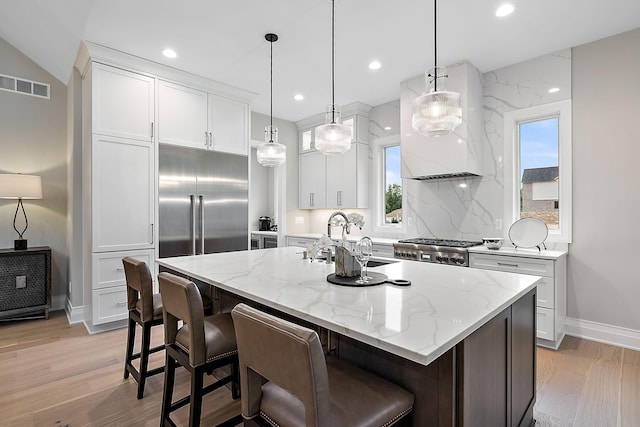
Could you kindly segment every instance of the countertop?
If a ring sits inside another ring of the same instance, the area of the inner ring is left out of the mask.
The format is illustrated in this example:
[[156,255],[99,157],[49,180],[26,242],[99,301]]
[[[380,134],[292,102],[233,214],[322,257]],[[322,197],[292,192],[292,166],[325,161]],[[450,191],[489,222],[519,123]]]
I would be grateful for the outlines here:
[[468,253],[477,253],[495,255],[501,255],[515,257],[523,257],[541,259],[547,259],[556,260],[568,254],[568,251],[546,250],[543,249],[539,252],[537,248],[516,248],[510,245],[510,243],[505,241],[500,249],[496,250],[489,249],[482,245],[468,248]]
[[[399,240],[397,239],[385,238],[369,236],[372,240],[374,244],[380,244],[391,245]],[[296,237],[305,238],[318,239],[323,235],[319,233],[299,233],[297,234],[287,234],[287,237]],[[355,231],[351,231],[353,232],[347,236],[347,241],[356,242],[364,236],[364,235]],[[336,231],[336,233],[332,234],[332,240],[341,240],[340,233]]]
[[412,286],[404,287],[387,284],[368,287],[347,287],[332,284],[326,281],[327,275],[334,272],[335,265],[317,261],[303,260],[297,247],[282,247],[257,251],[244,251],[158,259],[160,265],[203,281],[240,296],[263,304],[328,329],[424,365],[433,361],[536,286],[541,277],[409,261],[401,261],[369,270],[386,274],[391,279],[407,279],[412,281]]
[[254,230],[249,232],[251,233],[249,234],[262,235],[273,236],[277,236],[277,232],[275,231],[260,231]]

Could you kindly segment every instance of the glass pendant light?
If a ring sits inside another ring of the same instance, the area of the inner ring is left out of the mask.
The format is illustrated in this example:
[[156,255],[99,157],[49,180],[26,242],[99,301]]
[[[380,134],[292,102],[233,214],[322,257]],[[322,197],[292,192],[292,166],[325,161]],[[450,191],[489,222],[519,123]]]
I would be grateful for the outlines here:
[[340,108],[335,102],[335,0],[330,0],[332,4],[332,99],[332,103],[327,106],[326,116],[324,125],[318,126],[315,130],[315,145],[316,149],[324,154],[340,154],[348,151],[351,147],[352,132],[350,127],[342,124]]
[[436,25],[437,21],[436,8],[436,0],[434,0],[434,68],[425,72],[425,85],[428,92],[415,99],[412,104],[412,127],[419,133],[425,136],[440,136],[453,131],[462,123],[462,109],[461,94],[446,90],[444,82],[448,76],[445,67],[437,65],[437,36]]
[[270,80],[270,98],[271,102],[270,107],[270,124],[265,127],[265,142],[258,145],[257,152],[257,160],[260,165],[267,167],[273,167],[278,166],[284,163],[286,159],[286,147],[282,144],[278,144],[278,128],[273,126],[273,42],[278,41],[278,35],[271,33],[265,35],[265,39],[270,42],[271,47]]

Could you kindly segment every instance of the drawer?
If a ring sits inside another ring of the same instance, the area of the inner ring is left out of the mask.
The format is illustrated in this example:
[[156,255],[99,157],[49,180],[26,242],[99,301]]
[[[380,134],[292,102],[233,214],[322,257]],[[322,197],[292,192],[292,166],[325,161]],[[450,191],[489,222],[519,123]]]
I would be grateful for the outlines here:
[[547,277],[542,277],[541,282],[537,286],[537,306],[552,309],[554,308],[555,298],[554,279]]
[[555,314],[553,310],[547,308],[537,307],[536,311],[537,329],[537,338],[553,341],[555,340],[554,328],[555,324],[554,325]]
[[470,267],[475,268],[504,271],[525,274],[550,277],[554,276],[554,260],[510,256],[494,255],[488,255],[471,253],[469,259]]
[[393,245],[375,244],[373,246],[373,256],[380,257],[393,258],[394,256],[394,252]]
[[287,246],[294,246],[304,248],[308,248],[317,240],[309,238],[287,237]]
[[126,290],[126,286],[118,286],[114,287],[98,289],[92,291],[93,317],[93,324],[96,325],[104,323],[111,322],[128,318],[128,314]]
[[126,281],[122,261],[122,257],[129,256],[144,262],[148,265],[153,279],[154,275],[154,265],[153,261],[154,255],[154,250],[145,250],[143,251],[126,251],[103,253],[93,253],[93,289],[97,289],[125,285]]

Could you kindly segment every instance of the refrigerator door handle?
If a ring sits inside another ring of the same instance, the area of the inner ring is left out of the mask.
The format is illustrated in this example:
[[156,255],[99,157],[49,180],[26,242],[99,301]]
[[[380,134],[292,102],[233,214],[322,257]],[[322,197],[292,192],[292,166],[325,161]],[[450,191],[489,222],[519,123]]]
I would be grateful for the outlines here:
[[205,237],[204,233],[205,229],[205,215],[204,198],[201,194],[199,197],[200,211],[200,254],[204,254],[205,252]]
[[192,193],[190,196],[191,222],[191,255],[196,255],[196,220],[195,201],[195,197]]

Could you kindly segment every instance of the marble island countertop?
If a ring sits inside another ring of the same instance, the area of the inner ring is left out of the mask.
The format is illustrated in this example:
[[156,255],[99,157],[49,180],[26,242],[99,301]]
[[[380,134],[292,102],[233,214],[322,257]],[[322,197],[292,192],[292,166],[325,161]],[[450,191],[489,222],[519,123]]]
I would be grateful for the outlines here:
[[[372,239],[373,243],[378,244],[392,245],[394,243],[398,241],[398,239],[379,237],[371,236],[367,236]],[[297,237],[314,239],[318,239],[322,237],[322,233],[296,233],[292,234],[287,234],[288,237]],[[347,241],[351,242],[355,242],[365,236],[361,231],[355,231],[351,230],[353,231],[347,235]],[[336,233],[332,233],[332,240],[341,240],[341,235],[339,231],[334,232]]]
[[344,335],[424,365],[433,361],[536,286],[541,277],[409,261],[400,261],[369,270],[385,274],[391,279],[407,279],[412,281],[412,286],[402,287],[388,284],[366,287],[350,287],[335,285],[326,281],[326,276],[334,272],[335,265],[301,259],[299,247],[282,247],[257,251],[247,251],[158,259],[160,265],[213,285],[242,297],[255,301]]

